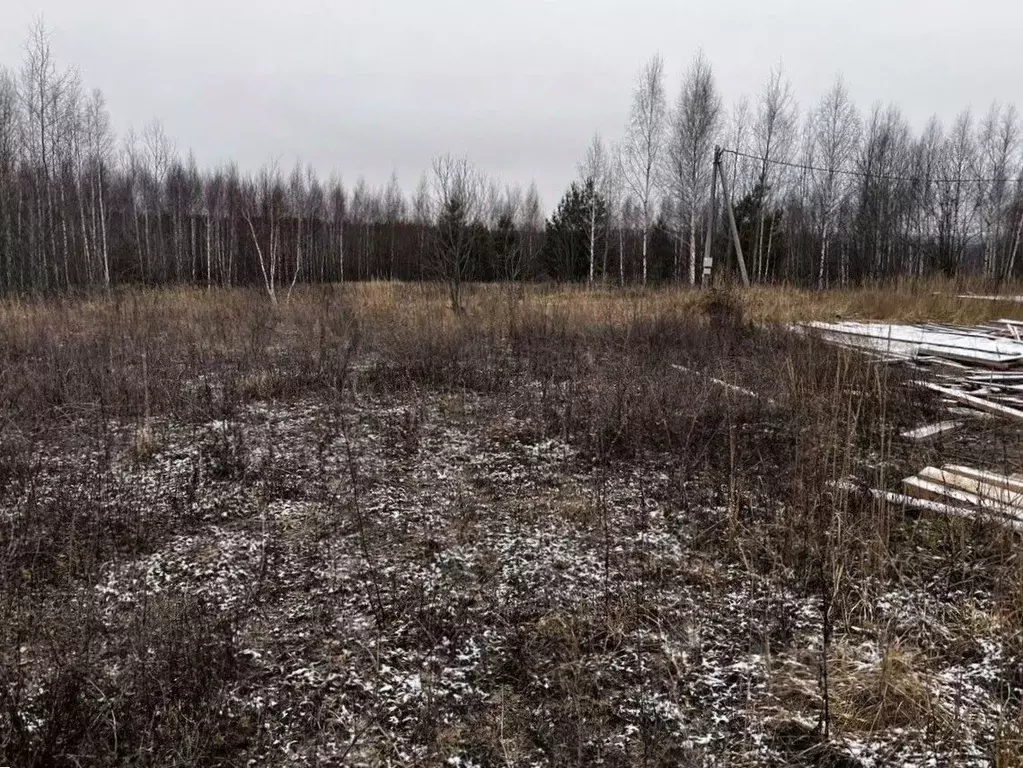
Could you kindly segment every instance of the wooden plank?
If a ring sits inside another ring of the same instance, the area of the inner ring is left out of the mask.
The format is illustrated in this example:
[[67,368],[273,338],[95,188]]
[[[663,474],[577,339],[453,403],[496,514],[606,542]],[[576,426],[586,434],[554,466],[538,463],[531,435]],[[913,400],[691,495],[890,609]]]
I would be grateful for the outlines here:
[[871,496],[907,508],[939,514],[973,520],[980,519],[995,523],[1023,534],[1023,522],[1012,519],[979,515],[972,510],[942,503],[921,499],[907,495],[875,489],[870,489]]
[[966,380],[988,383],[999,382],[1014,382],[1023,381],[1023,372],[980,372],[973,373],[965,377]]
[[950,501],[962,505],[977,507],[981,506],[981,500],[977,495],[950,487],[915,475],[902,480],[906,494],[920,499],[944,503]]
[[1023,411],[962,392],[938,385],[931,382],[917,381],[916,384],[927,389],[940,393],[956,401],[967,404],[984,411],[1023,422]]
[[1023,399],[1018,396],[1005,394],[996,393],[991,395],[991,399],[992,399],[999,403],[1015,407],[1023,407]]
[[943,359],[1000,370],[1005,370],[1019,365],[1023,360],[1023,356],[998,356],[994,353],[989,353],[973,350],[969,348],[957,348],[928,344],[921,344],[918,351],[922,355],[939,356]]
[[671,364],[674,369],[690,374],[699,376],[721,387],[753,399],[762,399],[768,404],[775,407],[777,404],[772,398],[762,398],[758,393],[716,378],[707,375],[678,364]]
[[995,418],[994,414],[962,406],[951,406],[946,409],[953,416],[979,419],[984,420],[990,420]]
[[[983,325],[970,327],[968,326],[958,326],[946,324],[927,322],[917,326],[927,330],[931,330],[945,334],[958,336],[966,338],[984,338],[989,339],[993,338],[992,330],[996,330],[1000,332],[1004,333],[1005,329],[1001,327]],[[1003,335],[998,337],[1005,338]]]
[[1023,481],[1011,477],[974,468],[958,465],[945,465],[941,468],[946,471],[1003,488],[1015,493],[1023,493]]
[[915,441],[923,441],[957,429],[962,426],[962,422],[958,421],[944,421],[933,424],[926,425],[910,430],[904,431],[900,434],[903,438]]
[[926,356],[924,357],[918,357],[917,361],[952,369],[959,371],[972,371],[976,370],[975,366],[971,366],[960,363],[956,361],[937,357]]
[[973,493],[955,488],[941,483],[914,476],[903,480],[903,484],[907,495],[928,501],[943,503],[953,502],[956,506],[973,508],[989,514],[1015,520],[1023,524],[1023,511],[1011,506],[1002,505]]
[[980,300],[1000,302],[1023,303],[1023,296],[1001,295],[985,295],[961,294],[954,297],[962,299]]
[[1023,492],[1012,490],[1002,484],[998,485],[973,477],[955,472],[949,469],[940,469],[936,467],[927,467],[918,474],[920,478],[962,490],[975,495],[996,505],[1017,508],[1016,515],[1023,515],[1023,509],[1019,509],[1023,504]]

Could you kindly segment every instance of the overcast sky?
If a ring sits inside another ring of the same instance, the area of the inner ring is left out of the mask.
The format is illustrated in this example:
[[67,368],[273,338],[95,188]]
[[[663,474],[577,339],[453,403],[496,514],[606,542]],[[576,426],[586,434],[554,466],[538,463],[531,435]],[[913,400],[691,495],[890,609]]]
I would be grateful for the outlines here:
[[594,130],[615,140],[624,125],[637,72],[654,52],[665,56],[669,100],[673,102],[681,73],[701,45],[712,63],[726,103],[758,92],[772,64],[782,61],[802,108],[815,102],[840,71],[862,109],[876,100],[898,102],[916,126],[934,112],[947,120],[966,105],[984,111],[994,99],[1023,106],[1023,3],[1019,0],[575,0],[167,0],[3,0],[0,15],[0,64],[19,65],[27,26],[41,13],[52,32],[53,51],[61,63],[77,65],[87,86],[102,88],[119,134],[158,116],[183,153],[191,147],[202,165],[233,158],[249,169],[277,156],[287,168],[299,157],[325,175],[336,169],[349,184],[360,175],[379,185],[396,169],[404,187],[411,190],[432,156],[442,152],[465,153],[501,181],[526,183],[535,178],[548,206],[553,205],[572,176]]

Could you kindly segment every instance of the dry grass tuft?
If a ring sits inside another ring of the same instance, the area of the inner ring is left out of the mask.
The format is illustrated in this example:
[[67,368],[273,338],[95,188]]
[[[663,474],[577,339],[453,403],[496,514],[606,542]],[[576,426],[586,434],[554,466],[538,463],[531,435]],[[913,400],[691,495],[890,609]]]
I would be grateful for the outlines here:
[[161,449],[162,441],[158,433],[151,423],[148,420],[135,429],[132,444],[132,454],[137,461],[143,462],[150,461],[157,453]]
[[[867,739],[890,729],[911,729],[921,732],[929,728],[944,730],[953,726],[953,714],[933,699],[934,682],[929,675],[927,658],[919,651],[895,640],[882,645],[867,643],[856,645],[841,643],[832,647],[828,664],[829,702],[833,731],[839,736]],[[803,723],[819,721],[824,708],[824,699],[820,682],[819,653],[803,651],[774,658],[772,665],[770,691],[763,705],[778,729],[784,729],[793,720]]]

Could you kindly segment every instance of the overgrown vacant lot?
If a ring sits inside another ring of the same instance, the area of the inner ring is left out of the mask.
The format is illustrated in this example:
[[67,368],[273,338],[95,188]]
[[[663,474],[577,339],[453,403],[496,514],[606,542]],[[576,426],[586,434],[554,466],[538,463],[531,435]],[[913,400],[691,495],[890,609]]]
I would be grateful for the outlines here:
[[[979,419],[934,445],[907,444],[898,433],[940,416],[933,394],[905,385],[906,373],[787,331],[783,324],[800,318],[861,317],[973,321],[1021,315],[1017,304],[949,299],[945,285],[825,294],[762,289],[745,293],[556,291],[537,288],[475,288],[458,317],[446,309],[440,287],[374,285],[303,290],[275,309],[259,293],[171,291],[0,305],[0,612],[0,764],[32,765],[837,765],[1023,765],[1023,566],[1018,535],[974,521],[907,513],[848,488],[891,488],[929,462],[958,461],[1001,472],[1020,471],[1023,445],[1018,425]],[[756,392],[755,398],[720,386],[713,378]]]

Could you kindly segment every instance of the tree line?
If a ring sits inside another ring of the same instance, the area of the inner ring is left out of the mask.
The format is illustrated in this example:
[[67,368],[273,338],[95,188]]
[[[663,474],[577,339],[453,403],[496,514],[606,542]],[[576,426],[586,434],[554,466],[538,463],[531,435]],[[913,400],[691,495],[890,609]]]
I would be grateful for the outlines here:
[[594,136],[565,195],[548,217],[535,186],[501,185],[464,157],[438,156],[408,197],[394,174],[385,186],[373,189],[363,178],[347,189],[337,175],[322,180],[311,167],[268,164],[256,173],[244,173],[234,165],[201,170],[190,152],[183,157],[157,121],[117,139],[101,91],[86,89],[75,69],[58,67],[46,29],[39,22],[30,29],[22,63],[0,70],[0,293],[29,294],[124,284],[261,285],[274,301],[300,283],[377,279],[446,281],[455,307],[467,281],[563,280],[622,284],[670,281],[698,283],[697,259],[711,220],[719,223],[710,234],[715,272],[726,274],[733,260],[723,216],[710,217],[714,147],[720,144],[741,242],[754,282],[787,281],[820,287],[896,276],[971,273],[1001,279],[1019,275],[1023,211],[1023,164],[1016,107],[995,104],[979,119],[966,109],[947,127],[934,117],[916,134],[897,105],[876,105],[862,114],[840,77],[816,104],[800,110],[782,68],[773,69],[760,93],[725,110],[709,61],[697,53],[669,105],[662,58],[654,57],[640,72],[622,135],[613,143]]

